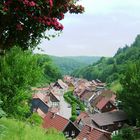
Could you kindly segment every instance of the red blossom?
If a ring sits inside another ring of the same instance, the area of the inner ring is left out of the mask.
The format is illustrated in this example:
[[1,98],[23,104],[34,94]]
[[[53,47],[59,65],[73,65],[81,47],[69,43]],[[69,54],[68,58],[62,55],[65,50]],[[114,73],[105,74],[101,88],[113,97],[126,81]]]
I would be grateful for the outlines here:
[[[71,13],[81,13],[85,10],[84,9],[83,7],[79,5],[75,5],[75,3],[73,3],[72,5],[71,0],[63,0],[59,2],[56,1],[54,6],[54,1],[52,0],[45,0],[45,3],[44,0],[41,2],[43,3],[39,3],[38,0],[5,0],[5,2],[3,2],[3,11],[6,13],[10,8],[11,16],[13,11],[13,14],[19,22],[22,19],[23,24],[21,24],[20,23],[16,25],[16,29],[21,31],[21,30],[25,29],[23,28],[24,26],[22,25],[25,25],[25,27],[29,26],[25,24],[29,22],[24,21],[23,19],[29,20],[27,19],[34,20],[37,24],[38,22],[40,27],[42,23],[42,27],[40,28],[44,29],[44,25],[47,29],[47,27],[57,30],[63,30],[63,25],[59,23],[59,19],[60,20],[64,19],[64,14],[68,12],[68,11]],[[32,8],[32,7],[36,7],[37,8]],[[36,25],[37,25],[36,23],[35,27],[36,29]],[[22,16],[23,14],[23,17]]]
[[8,8],[7,7],[3,7],[3,11],[6,12],[8,11]]
[[23,29],[23,25],[19,23],[19,24],[16,25],[16,29],[20,31],[24,30]]
[[50,6],[51,7],[53,7],[53,0],[49,0]]
[[7,0],[4,4],[5,6],[9,6],[12,2],[12,0]]
[[27,0],[23,0],[23,2],[25,5],[29,5],[29,1]]
[[37,5],[36,4],[34,1],[30,1],[32,2],[29,2],[29,6],[33,7]]
[[16,7],[15,9],[14,7],[14,11],[18,11],[19,9],[19,7]]

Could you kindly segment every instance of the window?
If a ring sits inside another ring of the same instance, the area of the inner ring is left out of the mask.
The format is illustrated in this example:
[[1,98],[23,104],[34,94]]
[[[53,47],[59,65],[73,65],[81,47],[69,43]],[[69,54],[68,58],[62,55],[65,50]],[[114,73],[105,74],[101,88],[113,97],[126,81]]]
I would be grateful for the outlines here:
[[110,108],[112,108],[112,105],[110,105]]
[[69,132],[67,130],[65,133],[66,138],[67,137],[69,136]]
[[109,107],[107,104],[106,106],[107,110]]
[[122,123],[120,121],[118,124],[118,127],[121,127],[122,125]]
[[72,136],[75,136],[75,131],[72,131]]

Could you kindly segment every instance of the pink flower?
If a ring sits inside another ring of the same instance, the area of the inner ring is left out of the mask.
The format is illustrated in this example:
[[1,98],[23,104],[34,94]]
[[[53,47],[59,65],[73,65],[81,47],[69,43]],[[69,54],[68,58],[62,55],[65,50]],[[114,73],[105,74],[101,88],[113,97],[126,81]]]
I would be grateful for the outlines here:
[[28,0],[24,0],[23,2],[26,6],[27,4],[28,6],[29,2]]
[[19,9],[19,7],[16,7],[15,9],[14,7],[14,11],[18,11]]
[[51,7],[53,7],[53,0],[49,0],[50,6]]
[[32,7],[36,6],[36,3],[33,1],[32,1],[28,4]]
[[53,6],[53,0],[46,0],[47,4],[51,5],[50,6],[51,9]]
[[23,25],[19,23],[19,24],[16,25],[16,29],[20,31],[24,30],[23,29]]
[[8,10],[7,6],[6,8],[5,6],[3,9],[4,12],[7,12]]

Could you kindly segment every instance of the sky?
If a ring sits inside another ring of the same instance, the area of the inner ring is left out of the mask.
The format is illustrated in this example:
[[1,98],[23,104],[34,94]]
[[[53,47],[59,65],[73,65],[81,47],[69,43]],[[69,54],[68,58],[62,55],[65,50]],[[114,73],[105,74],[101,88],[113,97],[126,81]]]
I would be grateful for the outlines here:
[[65,15],[65,19],[60,22],[64,25],[64,29],[60,36],[54,38],[49,41],[43,39],[41,43],[37,46],[42,49],[34,52],[45,53],[50,55],[61,56],[113,56],[116,52],[118,48],[123,47],[127,44],[127,45],[131,45],[138,33],[139,35],[140,33],[140,0],[81,0],[80,2],[85,8],[84,14],[72,15],[69,14]]

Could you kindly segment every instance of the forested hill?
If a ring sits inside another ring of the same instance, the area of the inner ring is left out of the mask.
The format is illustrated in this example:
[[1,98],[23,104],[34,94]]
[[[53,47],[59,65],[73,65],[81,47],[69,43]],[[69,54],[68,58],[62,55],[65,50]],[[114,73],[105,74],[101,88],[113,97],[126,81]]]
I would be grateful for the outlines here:
[[122,48],[119,48],[115,55],[114,56],[109,58],[103,57],[97,62],[92,65],[90,65],[81,69],[75,70],[72,75],[77,77],[81,77],[85,78],[89,80],[98,78],[102,80],[103,81],[111,83],[113,81],[118,80],[121,76],[121,75],[125,70],[125,66],[128,62],[133,61],[140,60],[140,35],[138,35],[135,40],[134,43],[130,46],[126,46]]
[[68,74],[70,74],[75,70],[79,68],[82,68],[92,64],[96,62],[101,58],[96,56],[91,57],[93,56],[74,56],[64,57],[50,56],[51,58],[58,67],[63,75]]

